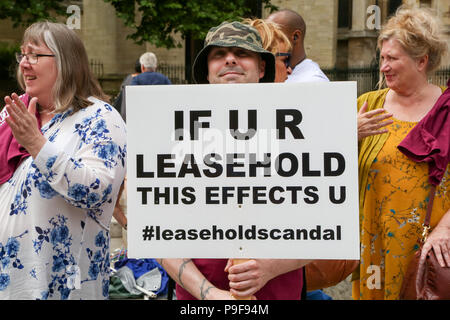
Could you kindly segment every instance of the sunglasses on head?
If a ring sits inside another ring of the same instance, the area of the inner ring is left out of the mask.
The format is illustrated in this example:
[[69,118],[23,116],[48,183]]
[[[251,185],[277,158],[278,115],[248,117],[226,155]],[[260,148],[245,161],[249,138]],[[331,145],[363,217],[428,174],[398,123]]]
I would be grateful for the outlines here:
[[281,56],[286,56],[287,58],[283,61],[286,67],[286,68],[290,67],[290,60],[291,54],[289,53],[284,53],[280,52],[275,54],[276,57]]

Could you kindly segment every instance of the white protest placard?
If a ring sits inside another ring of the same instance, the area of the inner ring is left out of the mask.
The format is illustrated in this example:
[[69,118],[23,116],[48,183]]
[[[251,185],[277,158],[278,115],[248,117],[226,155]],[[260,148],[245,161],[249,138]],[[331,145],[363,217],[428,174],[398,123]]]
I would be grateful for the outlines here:
[[132,86],[126,88],[128,156],[127,169],[128,256],[132,258],[292,258],[315,259],[359,259],[359,241],[356,82],[332,82],[295,84],[273,83],[267,84]]

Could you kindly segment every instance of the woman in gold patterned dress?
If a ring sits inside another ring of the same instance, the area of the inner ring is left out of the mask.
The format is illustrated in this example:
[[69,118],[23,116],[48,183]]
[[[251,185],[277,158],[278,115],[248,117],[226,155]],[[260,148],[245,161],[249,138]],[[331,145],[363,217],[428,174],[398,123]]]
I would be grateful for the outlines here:
[[[445,88],[428,83],[428,75],[438,68],[447,46],[441,33],[443,29],[436,18],[428,10],[420,9],[402,8],[383,26],[378,39],[378,45],[380,49],[380,76],[388,88],[363,94],[358,99],[359,176],[360,198],[360,226],[361,258],[360,267],[353,275],[353,299],[398,299],[404,275],[408,265],[418,247],[417,241],[421,233],[427,205],[430,186],[428,179],[428,163],[416,163],[405,156],[396,148],[415,125],[430,111]],[[427,241],[432,246],[439,257],[442,265],[450,266],[449,250],[450,246],[450,165],[447,170],[442,181],[436,190],[431,223],[432,231]]]

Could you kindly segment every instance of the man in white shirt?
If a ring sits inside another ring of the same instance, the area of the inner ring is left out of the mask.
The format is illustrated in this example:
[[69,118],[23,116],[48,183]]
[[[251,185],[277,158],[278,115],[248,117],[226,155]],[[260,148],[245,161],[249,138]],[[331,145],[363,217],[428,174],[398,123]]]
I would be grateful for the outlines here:
[[267,19],[280,25],[283,31],[289,39],[292,45],[292,50],[290,64],[293,71],[285,82],[303,82],[326,81],[330,81],[322,71],[317,63],[311,60],[306,58],[306,53],[304,47],[304,41],[306,33],[306,25],[302,17],[297,12],[287,9],[272,13]]
[[[306,33],[306,25],[303,18],[296,12],[288,9],[284,9],[270,15],[267,20],[278,24],[289,39],[292,45],[292,49],[290,61],[290,65],[292,69],[292,73],[288,75],[288,79],[284,82],[289,83],[325,81],[329,81],[328,77],[323,73],[318,64],[310,59],[306,59],[306,53],[304,47],[304,40]],[[307,292],[306,300],[331,300],[332,298],[324,293],[321,289]]]

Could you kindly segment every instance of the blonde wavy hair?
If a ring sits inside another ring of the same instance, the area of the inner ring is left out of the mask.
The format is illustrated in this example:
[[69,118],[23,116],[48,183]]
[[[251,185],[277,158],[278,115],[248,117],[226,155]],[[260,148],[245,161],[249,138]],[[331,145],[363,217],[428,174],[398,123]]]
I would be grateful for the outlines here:
[[242,20],[242,23],[248,24],[256,29],[259,33],[261,37],[262,41],[263,48],[275,54],[281,51],[278,49],[284,44],[289,52],[291,50],[292,46],[288,38],[281,29],[279,25],[275,23],[261,19],[247,19]]
[[[103,91],[90,69],[87,54],[84,46],[81,40],[75,32],[62,23],[55,23],[44,21],[35,23],[27,28],[24,34],[22,44],[32,43],[36,45],[40,45],[45,44],[52,52],[55,56],[57,69],[57,78],[52,91],[53,100],[55,105],[54,113],[63,112],[72,106],[75,112],[92,104],[88,97],[93,96],[101,100],[109,102],[109,98]],[[17,71],[17,77],[19,84],[24,91],[25,85],[20,67]]]
[[[443,57],[446,53],[448,49],[446,41],[443,32],[443,27],[441,22],[431,9],[405,6],[402,6],[397,9],[396,14],[389,19],[383,26],[378,37],[378,49],[381,49],[384,41],[392,38],[398,41],[411,58],[418,59],[428,54],[427,74],[429,74],[436,70],[440,65]],[[384,77],[380,71],[380,83],[384,82]]]

